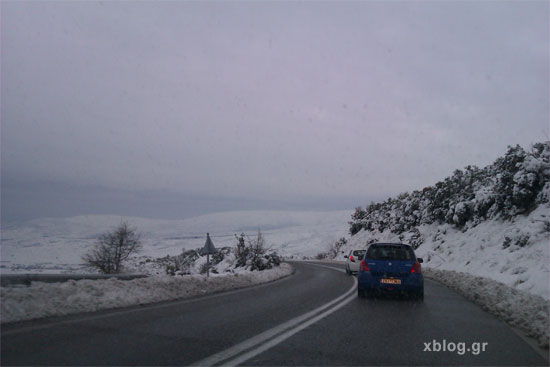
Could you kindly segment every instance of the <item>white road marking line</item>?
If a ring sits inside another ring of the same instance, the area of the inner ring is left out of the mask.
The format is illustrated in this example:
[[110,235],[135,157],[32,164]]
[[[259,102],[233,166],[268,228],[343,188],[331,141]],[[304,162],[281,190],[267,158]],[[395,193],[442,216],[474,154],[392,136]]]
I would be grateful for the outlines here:
[[[250,338],[225,350],[214,354],[206,358],[191,364],[191,366],[212,366],[232,358],[233,360],[223,363],[223,365],[236,365],[245,361],[280,343],[296,333],[334,312],[356,298],[355,293],[357,284],[357,280],[354,276],[354,284],[346,293],[327,303],[305,314],[301,315]],[[309,265],[324,267],[337,271],[345,272],[344,270],[322,265],[314,264]],[[257,348],[239,356],[240,354],[254,347]],[[328,310],[325,310],[334,305],[336,305]]]
[[330,269],[342,272],[346,273],[344,269],[342,269],[328,265],[323,265],[315,263],[307,262],[305,263],[312,265],[313,265]]
[[[258,355],[279,344],[300,331],[308,327],[329,315],[335,312],[357,298],[354,292],[344,300],[330,309],[294,328],[289,330],[259,346],[257,348],[224,363],[224,366],[236,366]],[[357,283],[357,279],[354,277],[354,289]]]

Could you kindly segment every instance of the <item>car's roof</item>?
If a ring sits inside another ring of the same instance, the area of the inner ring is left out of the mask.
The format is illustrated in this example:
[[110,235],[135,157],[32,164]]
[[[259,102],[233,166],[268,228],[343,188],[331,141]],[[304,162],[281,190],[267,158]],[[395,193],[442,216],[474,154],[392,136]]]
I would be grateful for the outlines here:
[[396,246],[411,247],[410,245],[401,243],[374,243],[369,246]]

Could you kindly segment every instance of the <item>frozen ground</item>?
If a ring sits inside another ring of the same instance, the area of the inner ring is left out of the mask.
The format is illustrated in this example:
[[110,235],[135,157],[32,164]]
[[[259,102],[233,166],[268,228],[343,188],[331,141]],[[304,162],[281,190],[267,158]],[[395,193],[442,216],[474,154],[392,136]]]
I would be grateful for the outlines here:
[[[67,218],[47,218],[3,226],[1,235],[2,239],[0,273],[52,273],[83,272],[81,257],[94,243],[99,234],[111,230],[124,220],[134,227],[142,234],[144,247],[141,258],[181,254],[183,249],[192,249],[204,246],[207,231],[209,232],[216,247],[234,246],[236,242],[234,235],[243,232],[252,237],[261,229],[268,246],[283,256],[292,256],[300,258],[304,256],[313,256],[322,249],[326,249],[339,238],[347,234],[351,211],[314,212],[268,211],[248,211],[217,213],[183,220],[160,220],[103,215],[83,216]],[[138,261],[134,261],[131,265],[134,271],[139,271]]]
[[53,283],[33,282],[30,287],[22,286],[4,287],[0,288],[2,302],[1,307],[1,323],[45,317],[87,312],[179,299],[208,294],[268,282],[289,275],[293,272],[293,268],[287,263],[283,263],[278,267],[260,272],[241,271],[233,274],[213,275],[209,278],[200,275],[178,276],[153,276],[146,278],[130,280],[89,280],[69,281],[62,283]]

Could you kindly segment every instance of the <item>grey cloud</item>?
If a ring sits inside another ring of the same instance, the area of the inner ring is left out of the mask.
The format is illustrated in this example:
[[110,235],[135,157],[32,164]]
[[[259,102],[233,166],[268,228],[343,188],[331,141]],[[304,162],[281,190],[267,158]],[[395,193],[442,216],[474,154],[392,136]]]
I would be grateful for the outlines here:
[[507,144],[528,144],[542,139],[548,130],[549,70],[548,2],[265,2],[261,3],[129,2],[2,2],[2,138],[2,176],[18,182],[55,182],[122,190],[170,192],[191,196],[294,202],[306,198],[377,198],[429,185],[467,164],[486,165],[505,151]]

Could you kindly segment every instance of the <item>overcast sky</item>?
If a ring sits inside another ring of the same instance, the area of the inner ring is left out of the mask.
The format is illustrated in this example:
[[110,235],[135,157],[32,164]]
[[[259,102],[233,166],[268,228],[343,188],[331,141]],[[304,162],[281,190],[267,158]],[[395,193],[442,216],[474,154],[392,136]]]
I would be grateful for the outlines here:
[[183,217],[215,211],[237,209],[344,209],[431,185],[470,163],[483,167],[504,153],[508,144],[528,146],[549,137],[549,5],[548,1],[369,2],[1,2],[1,140],[2,220],[97,213],[159,217]]

